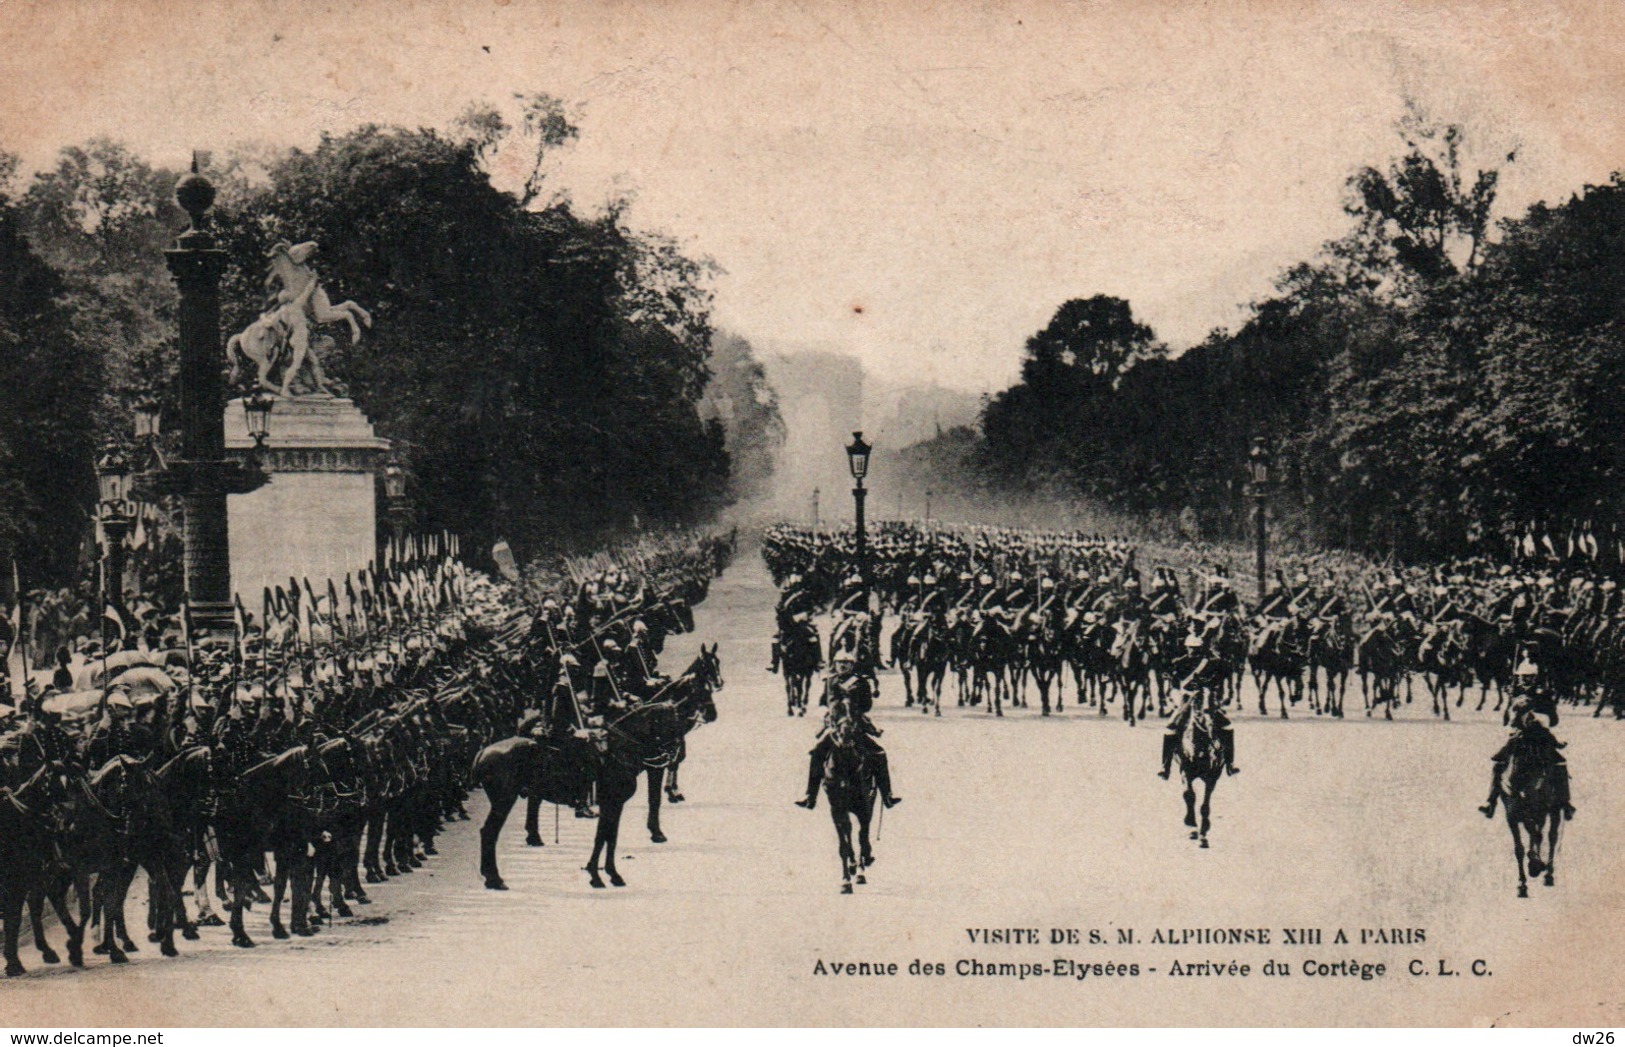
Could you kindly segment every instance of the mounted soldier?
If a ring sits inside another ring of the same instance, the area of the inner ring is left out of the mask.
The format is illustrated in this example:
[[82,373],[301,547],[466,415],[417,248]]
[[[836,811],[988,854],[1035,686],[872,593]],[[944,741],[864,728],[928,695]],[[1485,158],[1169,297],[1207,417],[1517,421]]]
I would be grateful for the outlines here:
[[1208,650],[1206,642],[1194,627],[1184,640],[1184,654],[1173,666],[1174,676],[1181,680],[1180,688],[1185,694],[1184,701],[1169,721],[1163,737],[1159,777],[1169,779],[1172,760],[1179,749],[1181,738],[1192,716],[1195,703],[1202,702],[1210,715],[1222,752],[1228,775],[1235,775],[1240,770],[1234,761],[1235,754],[1233,726],[1217,700],[1229,671],[1225,665]]
[[835,656],[835,671],[826,684],[829,709],[815,745],[810,751],[807,794],[795,804],[809,810],[814,809],[824,773],[825,763],[835,742],[834,733],[839,720],[850,718],[857,729],[859,741],[873,761],[877,786],[886,808],[893,807],[903,801],[892,792],[888,755],[876,740],[883,732],[867,718],[873,706],[874,694],[871,680],[860,671],[852,653],[844,651]]
[[769,672],[777,673],[782,660],[785,641],[793,632],[809,628],[815,607],[812,596],[803,585],[803,577],[798,573],[793,573],[786,578],[776,606],[777,630],[772,642]]
[[1478,810],[1488,818],[1493,818],[1509,763],[1515,758],[1550,764],[1556,772],[1557,802],[1565,820],[1571,819],[1576,811],[1570,800],[1570,785],[1566,762],[1560,751],[1567,745],[1557,740],[1547,724],[1541,721],[1538,714],[1541,708],[1550,702],[1550,696],[1537,695],[1539,669],[1526,658],[1515,671],[1516,687],[1523,692],[1514,698],[1509,714],[1510,726],[1508,739],[1492,757],[1492,778],[1488,800]]

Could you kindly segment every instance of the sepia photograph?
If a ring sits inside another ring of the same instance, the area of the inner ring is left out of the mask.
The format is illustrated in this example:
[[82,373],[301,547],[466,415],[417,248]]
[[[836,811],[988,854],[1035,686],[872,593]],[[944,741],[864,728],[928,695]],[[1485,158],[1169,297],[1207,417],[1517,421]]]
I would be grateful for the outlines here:
[[0,830],[1,1020],[17,1043],[85,1043],[57,1030],[116,1029],[153,1045],[169,1030],[608,1028],[1552,1029],[1562,1043],[1612,1043],[1625,998],[1625,5],[1591,0],[0,0]]

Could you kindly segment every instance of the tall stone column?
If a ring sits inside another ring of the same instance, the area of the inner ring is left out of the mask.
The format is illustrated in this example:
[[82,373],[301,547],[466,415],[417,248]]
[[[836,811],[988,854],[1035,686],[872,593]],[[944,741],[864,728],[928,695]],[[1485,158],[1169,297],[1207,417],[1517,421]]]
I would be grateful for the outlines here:
[[230,574],[227,493],[262,484],[225,458],[219,288],[225,256],[207,227],[216,189],[197,170],[195,159],[192,172],[181,179],[176,188],[177,202],[190,217],[190,227],[178,237],[175,247],[166,251],[166,260],[179,289],[180,410],[183,457],[168,468],[163,487],[181,496],[184,510],[184,556],[185,588],[196,632],[225,633],[232,629],[232,588]]

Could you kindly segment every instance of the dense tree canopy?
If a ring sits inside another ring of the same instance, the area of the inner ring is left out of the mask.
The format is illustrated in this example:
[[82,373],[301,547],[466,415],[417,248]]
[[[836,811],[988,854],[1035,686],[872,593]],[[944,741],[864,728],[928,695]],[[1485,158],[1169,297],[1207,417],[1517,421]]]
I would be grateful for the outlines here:
[[[1348,182],[1354,229],[1312,259],[1283,273],[1274,296],[1254,304],[1248,321],[1236,332],[1219,331],[1175,359],[1124,359],[1113,383],[1054,348],[1077,301],[1065,304],[1050,327],[1029,341],[1020,383],[994,397],[983,414],[983,443],[974,455],[987,481],[1011,489],[1089,496],[1106,508],[1173,517],[1189,507],[1210,534],[1243,528],[1242,471],[1251,434],[1268,433],[1278,458],[1275,510],[1284,525],[1312,540],[1414,556],[1503,548],[1507,533],[1533,525],[1613,527],[1625,512],[1625,345],[1620,288],[1625,285],[1625,182],[1589,187],[1561,206],[1539,205],[1489,232],[1497,172],[1462,173],[1460,130],[1428,127],[1413,118],[1402,125],[1407,151],[1385,171],[1361,169]],[[1124,327],[1132,322],[1128,304],[1096,297]]]
[[[665,237],[630,228],[621,203],[584,215],[549,182],[551,156],[580,135],[561,102],[546,95],[518,96],[513,120],[491,106],[474,106],[448,131],[366,126],[302,150],[247,148],[204,166],[220,187],[215,226],[227,253],[223,336],[244,328],[264,309],[265,252],[278,239],[319,243],[314,265],[334,300],[352,299],[371,311],[375,325],[353,346],[338,328],[323,361],[384,434],[403,446],[419,524],[461,532],[472,550],[506,536],[521,554],[562,547],[626,527],[690,521],[719,507],[730,496],[728,434],[718,419],[704,422],[696,408],[711,377],[710,268]],[[142,388],[157,388],[174,408],[175,293],[162,253],[185,222],[172,200],[177,173],[152,167],[118,143],[100,140],[61,151],[57,165],[23,182],[8,159],[0,169],[0,378],[9,392],[0,420],[0,557],[18,556],[31,585],[66,583],[84,575],[97,448],[102,439],[128,439],[131,402]]]

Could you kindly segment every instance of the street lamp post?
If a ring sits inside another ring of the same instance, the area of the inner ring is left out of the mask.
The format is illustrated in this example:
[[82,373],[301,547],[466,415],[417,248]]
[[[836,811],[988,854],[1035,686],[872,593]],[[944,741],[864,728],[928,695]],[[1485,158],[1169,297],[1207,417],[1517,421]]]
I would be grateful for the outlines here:
[[1256,569],[1258,598],[1261,605],[1265,598],[1267,591],[1267,501],[1271,486],[1271,454],[1266,438],[1262,435],[1254,435],[1248,456],[1248,475],[1247,494],[1254,502],[1256,549]]
[[867,602],[870,589],[870,576],[867,553],[867,544],[865,524],[865,502],[867,494],[864,483],[872,447],[863,440],[861,431],[854,431],[852,443],[846,447],[850,470],[855,482],[853,493],[855,505],[855,549],[859,573]]
[[[131,533],[134,521],[133,505],[130,499],[131,473],[128,461],[116,446],[109,446],[98,461],[96,469],[100,495],[99,516],[104,542],[104,556],[102,594],[104,605],[113,608],[122,623],[126,618],[126,604],[124,596],[125,556],[125,543]],[[104,648],[110,640],[104,624],[103,635]]]
[[820,488],[815,486],[812,493],[812,530],[817,533],[819,526],[819,510]]
[[928,487],[925,492],[925,512],[924,517],[926,526],[929,526],[932,518],[932,510],[933,490]]
[[[198,172],[195,157],[191,172],[180,179],[175,190],[177,203],[189,215],[189,227],[164,254],[178,290],[181,457],[162,464],[142,480],[153,493],[181,496],[184,518],[184,579],[194,637],[234,637],[227,506],[227,495],[255,491],[269,480],[253,456],[247,464],[226,458],[224,441],[219,285],[226,256],[209,230],[209,211],[216,195],[212,183]],[[156,410],[140,414],[141,424],[156,423]],[[258,416],[262,427],[268,408]]]

